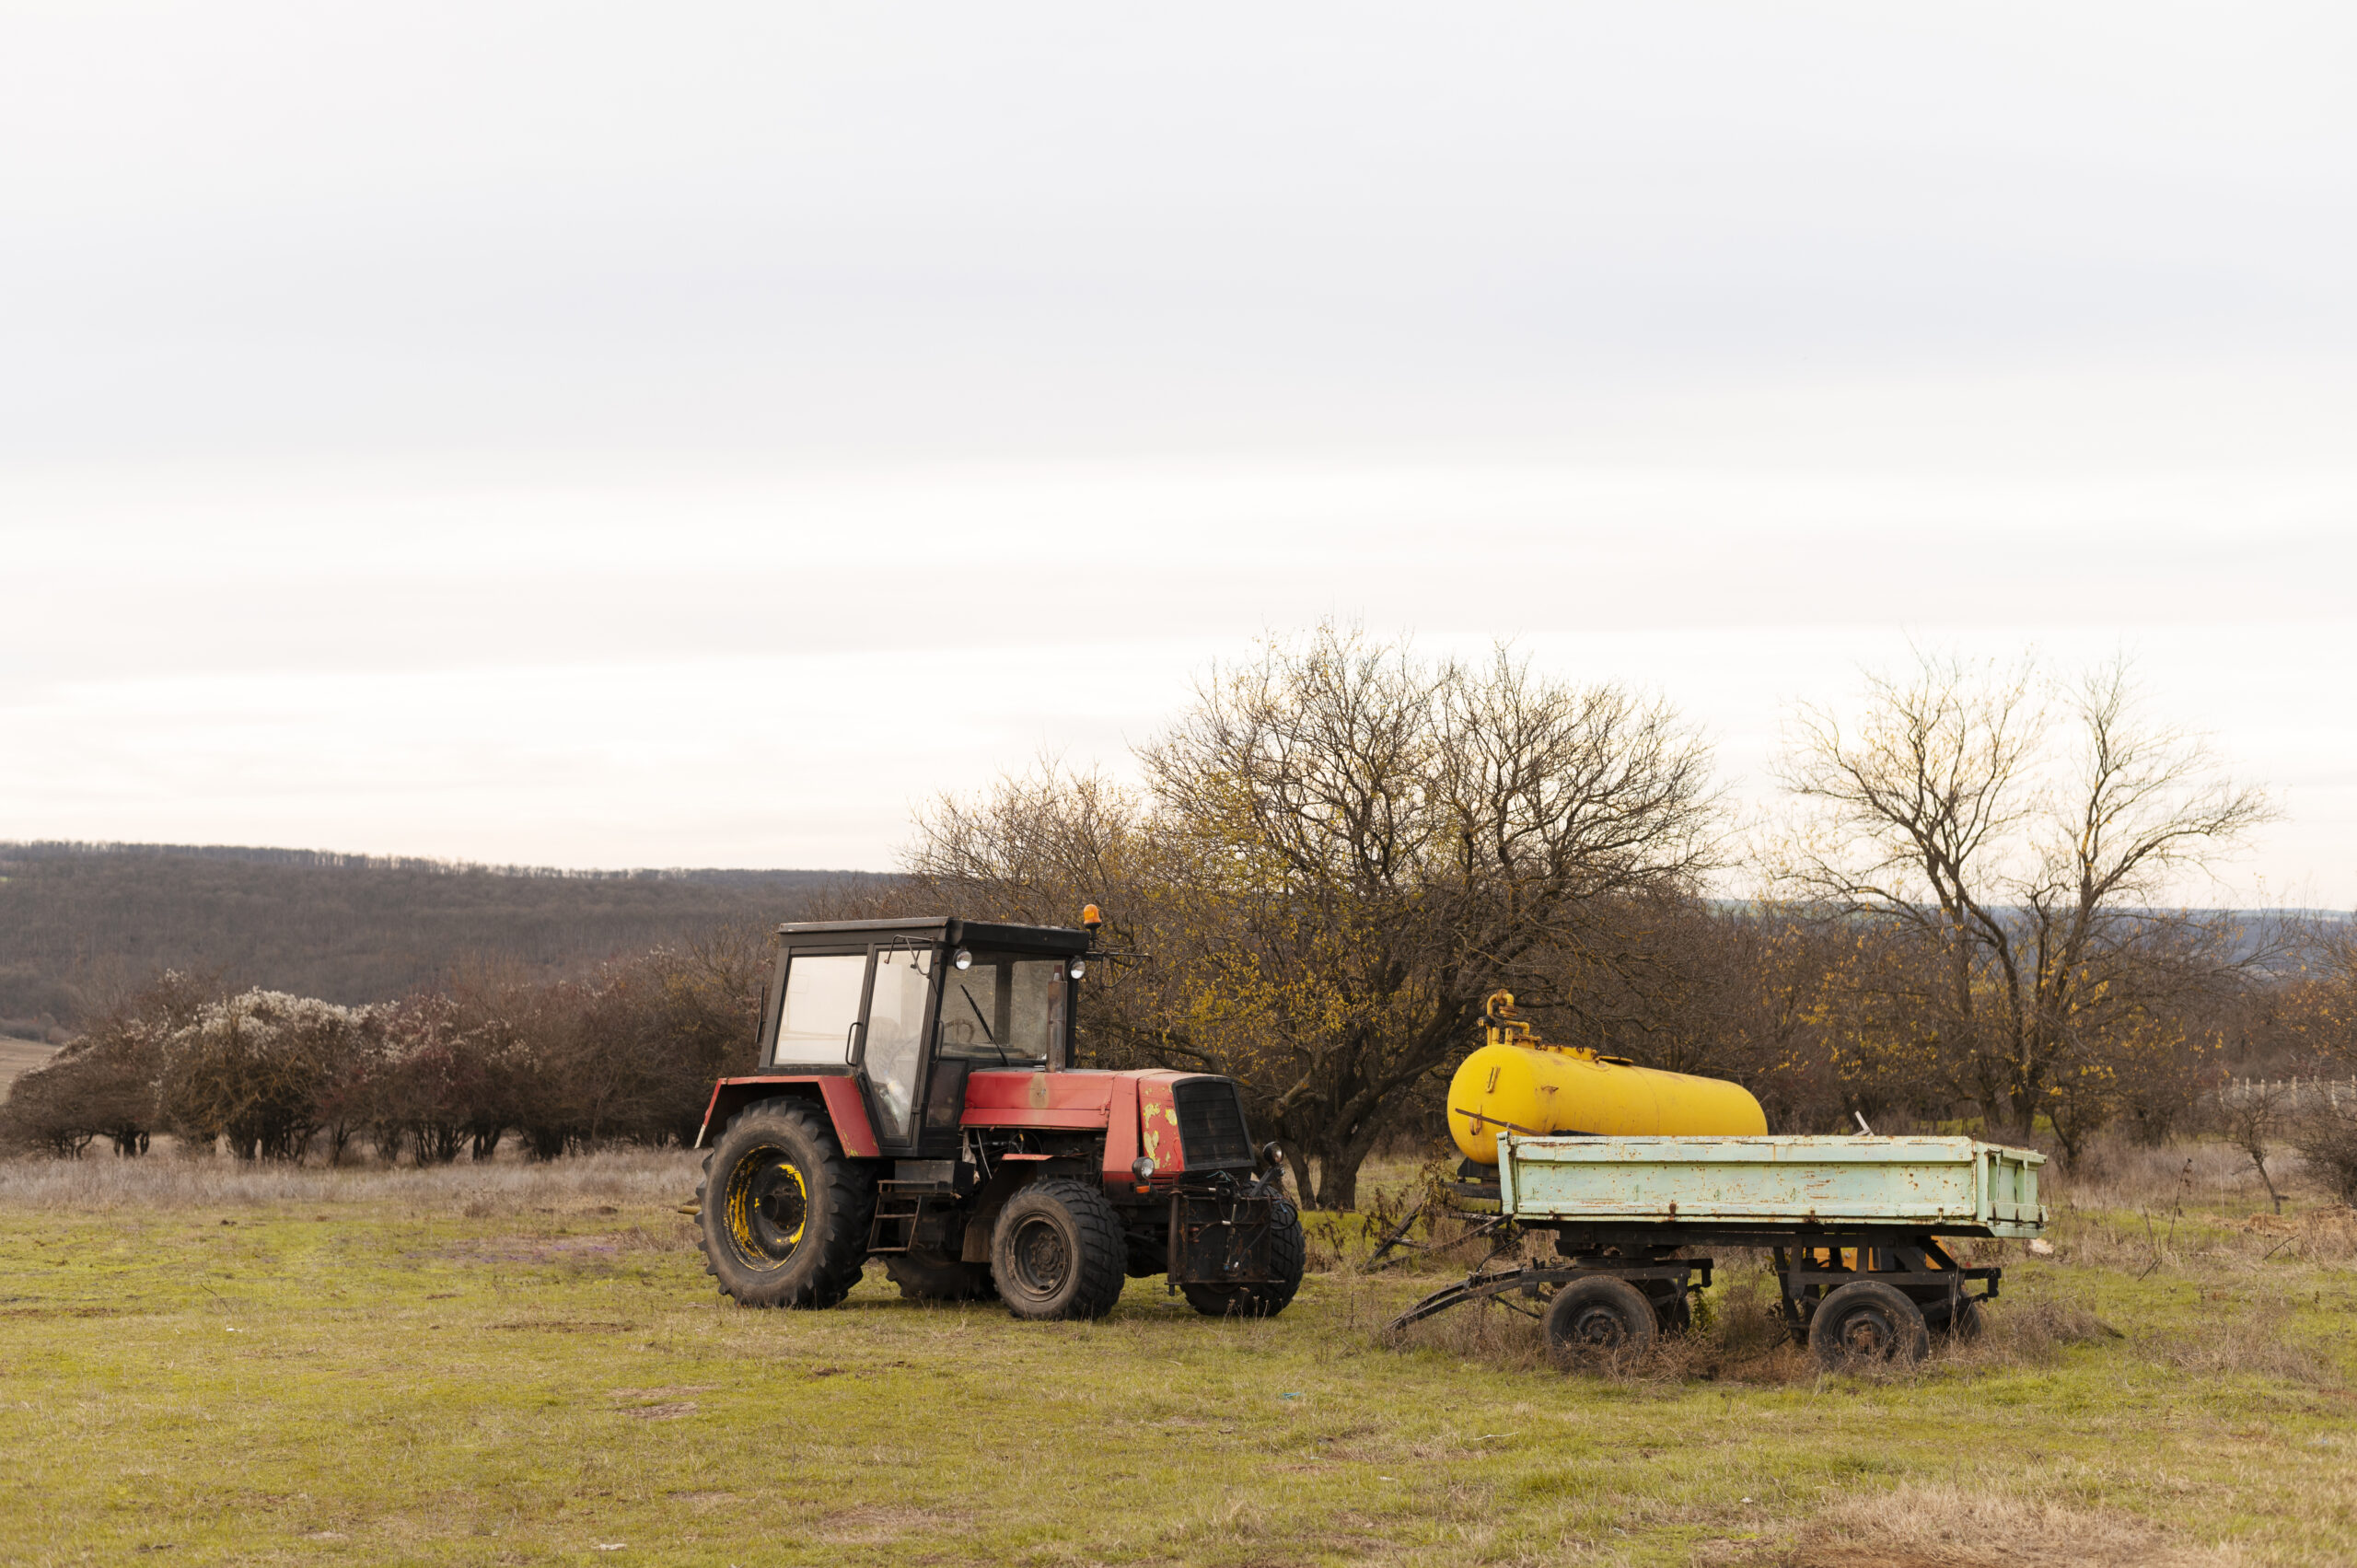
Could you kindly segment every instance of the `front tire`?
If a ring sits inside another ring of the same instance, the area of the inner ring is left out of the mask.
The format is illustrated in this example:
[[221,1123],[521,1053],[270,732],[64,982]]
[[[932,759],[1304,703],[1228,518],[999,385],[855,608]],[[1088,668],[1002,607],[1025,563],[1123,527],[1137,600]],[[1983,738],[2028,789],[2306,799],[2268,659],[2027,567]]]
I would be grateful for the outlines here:
[[1125,1245],[1119,1220],[1101,1190],[1077,1179],[1057,1178],[1039,1181],[1015,1193],[1001,1209],[992,1241],[992,1273],[1000,1296],[1015,1318],[1029,1320],[1091,1319],[1105,1317],[1119,1300],[1124,1283]]
[[1272,1278],[1266,1281],[1243,1283],[1181,1283],[1179,1288],[1193,1309],[1207,1316],[1268,1318],[1281,1313],[1295,1296],[1303,1277],[1306,1260],[1306,1237],[1297,1209],[1282,1198],[1271,1200],[1269,1254]]
[[838,1305],[861,1278],[876,1199],[873,1170],[843,1155],[830,1126],[811,1109],[788,1100],[759,1103],[732,1121],[705,1163],[707,1179],[699,1190],[700,1245],[721,1293],[748,1307],[825,1308]]

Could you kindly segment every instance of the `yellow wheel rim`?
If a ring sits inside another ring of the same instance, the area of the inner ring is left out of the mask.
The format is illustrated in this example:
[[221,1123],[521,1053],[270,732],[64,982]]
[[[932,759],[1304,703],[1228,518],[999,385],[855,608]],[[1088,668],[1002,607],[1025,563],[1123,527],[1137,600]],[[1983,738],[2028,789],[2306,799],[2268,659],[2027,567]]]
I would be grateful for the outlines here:
[[749,1149],[740,1156],[727,1176],[724,1213],[728,1237],[744,1266],[768,1272],[785,1266],[798,1249],[809,1225],[808,1183],[785,1149],[763,1144]]

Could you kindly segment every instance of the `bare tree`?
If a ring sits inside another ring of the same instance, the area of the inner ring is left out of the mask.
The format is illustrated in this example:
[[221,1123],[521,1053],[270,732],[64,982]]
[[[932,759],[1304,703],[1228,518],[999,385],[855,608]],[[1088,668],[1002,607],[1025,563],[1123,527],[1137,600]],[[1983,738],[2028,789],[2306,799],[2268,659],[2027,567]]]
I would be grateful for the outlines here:
[[1780,867],[1788,893],[1841,917],[1878,922],[1912,936],[1928,980],[1913,1026],[1936,1061],[1947,1092],[2024,1132],[2047,1116],[2068,1154],[2111,1111],[2120,1048],[2165,1037],[2189,992],[2224,986],[2262,955],[2234,952],[2213,922],[2163,905],[2177,878],[2209,868],[2272,815],[2263,795],[2227,779],[2204,741],[2139,716],[2128,667],[2117,661],[2056,690],[2026,664],[2003,668],[1926,656],[1908,679],[1873,678],[1864,718],[1854,731],[1823,708],[1798,710],[1782,769],[1785,787],[1812,811]]
[[1097,896],[1125,923],[1120,939],[1152,953],[1094,1015],[1100,1040],[1135,1058],[1225,1071],[1243,1083],[1317,1203],[1348,1207],[1359,1167],[1413,1090],[1468,1049],[1485,993],[1510,985],[1538,1003],[1578,1006],[1561,988],[1567,951],[1611,963],[1623,933],[1608,915],[1614,903],[1691,886],[1709,860],[1713,809],[1705,755],[1666,708],[1611,687],[1574,688],[1540,678],[1502,648],[1481,665],[1418,659],[1409,648],[1330,625],[1207,678],[1190,710],[1140,757],[1151,794],[1139,799],[1097,780],[1044,771],[970,806],[946,801],[926,816],[910,869],[922,884],[995,895],[1000,910],[1030,913],[1051,889],[1059,919]]
[[2279,1214],[2285,1196],[2266,1164],[2274,1145],[2290,1131],[2293,1121],[2293,1099],[2282,1080],[2249,1080],[2223,1089],[2219,1098],[2219,1123],[2227,1140],[2250,1159]]

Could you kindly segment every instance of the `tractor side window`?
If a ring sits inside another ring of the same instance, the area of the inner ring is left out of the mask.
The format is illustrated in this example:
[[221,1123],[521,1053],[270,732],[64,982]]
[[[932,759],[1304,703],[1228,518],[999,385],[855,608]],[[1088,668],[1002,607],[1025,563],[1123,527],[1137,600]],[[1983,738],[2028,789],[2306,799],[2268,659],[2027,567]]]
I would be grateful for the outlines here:
[[951,970],[946,976],[941,1008],[941,1049],[943,1053],[993,1063],[1062,1062],[1069,991],[1064,959],[977,955],[967,970]]
[[797,954],[790,959],[772,1061],[777,1065],[843,1065],[849,1062],[851,1039],[857,1019],[868,960],[865,954]]
[[864,1066],[883,1114],[896,1134],[906,1135],[913,1105],[935,958],[933,951],[904,948],[879,951],[869,1007]]

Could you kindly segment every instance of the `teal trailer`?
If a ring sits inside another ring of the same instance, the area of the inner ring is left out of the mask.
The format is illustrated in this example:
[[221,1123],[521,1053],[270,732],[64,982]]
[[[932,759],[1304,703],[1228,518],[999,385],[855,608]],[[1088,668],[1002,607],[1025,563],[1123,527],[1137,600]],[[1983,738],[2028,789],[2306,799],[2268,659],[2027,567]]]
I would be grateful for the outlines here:
[[[1401,1326],[1470,1300],[1496,1301],[1544,1318],[1550,1344],[1567,1359],[1626,1349],[1689,1325],[1691,1295],[1710,1284],[1713,1262],[1695,1249],[1727,1246],[1766,1249],[1772,1257],[1787,1326],[1829,1366],[1863,1358],[1922,1355],[1933,1331],[1967,1339],[1980,1331],[1980,1304],[1997,1294],[2002,1270],[1964,1264],[1943,1243],[1942,1237],[2032,1238],[2047,1220],[2038,1186],[2043,1155],[1959,1136],[1579,1137],[1501,1134],[1494,1184],[1458,1188],[1463,1196],[1496,1203],[1497,1250],[1464,1282],[1422,1301],[1396,1320]],[[1533,1233],[1552,1233],[1556,1258],[1495,1266]]]
[[2028,1238],[2039,1234],[2047,1215],[2038,1194],[2038,1153],[1955,1136],[1762,1136],[1730,1138],[1621,1137],[1521,1137],[1501,1133],[1498,1168],[1501,1208],[1525,1224],[1608,1221],[1620,1223],[1888,1226],[1945,1235]]

